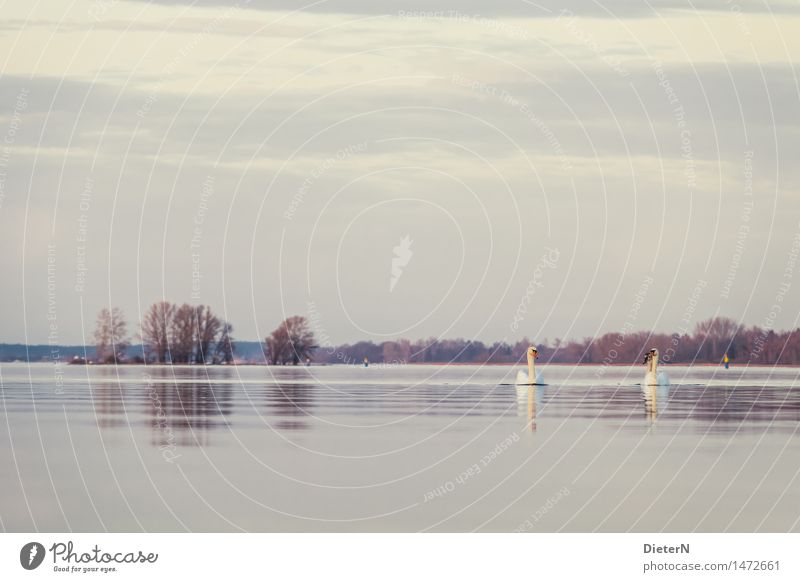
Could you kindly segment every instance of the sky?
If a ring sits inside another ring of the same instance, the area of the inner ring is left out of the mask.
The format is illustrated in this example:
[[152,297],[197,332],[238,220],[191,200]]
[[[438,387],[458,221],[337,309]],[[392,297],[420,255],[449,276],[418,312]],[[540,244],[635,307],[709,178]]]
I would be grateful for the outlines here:
[[800,274],[800,86],[795,62],[800,54],[800,6],[796,2],[734,1],[412,1],[226,2],[14,0],[3,4],[0,26],[0,265],[5,278],[0,306],[0,342],[90,344],[96,313],[108,305],[122,308],[134,333],[145,308],[158,299],[209,305],[234,325],[238,339],[262,339],[287,315],[307,315],[318,338],[335,343],[430,337],[462,337],[486,341],[549,340],[632,330],[691,331],[699,320],[718,315],[776,330],[798,327]]

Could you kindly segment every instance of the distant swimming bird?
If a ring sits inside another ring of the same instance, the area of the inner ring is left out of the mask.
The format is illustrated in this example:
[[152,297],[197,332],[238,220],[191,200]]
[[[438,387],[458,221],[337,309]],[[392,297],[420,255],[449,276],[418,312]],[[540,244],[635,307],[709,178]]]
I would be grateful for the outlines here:
[[645,354],[644,363],[647,367],[647,369],[643,384],[648,386],[669,385],[669,378],[664,372],[658,372],[658,359],[659,353],[657,349],[652,348]]
[[517,375],[516,384],[527,384],[531,385],[536,384],[544,384],[543,374],[539,373],[538,376],[535,369],[535,361],[538,357],[538,349],[534,346],[530,346],[527,351],[528,367],[527,376],[524,371],[519,371]]

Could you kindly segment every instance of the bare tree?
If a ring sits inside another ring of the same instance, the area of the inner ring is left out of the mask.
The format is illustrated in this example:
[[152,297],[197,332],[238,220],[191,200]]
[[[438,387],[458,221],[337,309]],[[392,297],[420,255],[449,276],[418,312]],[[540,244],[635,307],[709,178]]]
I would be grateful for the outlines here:
[[143,317],[141,325],[141,338],[149,357],[153,356],[157,363],[165,363],[170,350],[169,339],[169,333],[175,311],[175,306],[167,301],[162,301],[152,304]]
[[411,348],[409,340],[400,340],[398,341],[388,341],[383,344],[383,358],[384,362],[397,363],[406,363],[410,360]]
[[110,311],[104,307],[99,313],[97,317],[96,326],[94,333],[95,347],[95,358],[98,363],[105,363],[112,349],[112,319]]
[[270,363],[283,365],[290,363],[297,365],[300,361],[311,357],[316,346],[314,336],[307,319],[302,316],[292,316],[283,321],[265,341],[267,357]]
[[288,333],[283,323],[265,339],[265,353],[269,364],[283,364],[287,358],[289,342]]
[[127,335],[127,323],[121,310],[115,307],[111,310],[104,308],[98,314],[94,335],[96,350],[96,361],[100,363],[117,363],[129,346]]
[[695,327],[695,336],[700,341],[706,340],[707,344],[706,356],[709,361],[720,361],[724,353],[720,353],[720,348],[724,351],[730,350],[739,327],[735,320],[725,317],[713,317],[700,322]]
[[212,361],[214,355],[209,351],[217,336],[222,326],[220,319],[213,313],[210,307],[201,305],[195,308],[195,362],[201,364]]
[[193,361],[195,342],[195,308],[185,303],[176,308],[169,327],[169,349],[172,363],[189,363]]
[[233,326],[229,323],[225,322],[222,326],[219,339],[216,346],[215,362],[219,363],[230,364],[234,362],[235,343],[232,336]]

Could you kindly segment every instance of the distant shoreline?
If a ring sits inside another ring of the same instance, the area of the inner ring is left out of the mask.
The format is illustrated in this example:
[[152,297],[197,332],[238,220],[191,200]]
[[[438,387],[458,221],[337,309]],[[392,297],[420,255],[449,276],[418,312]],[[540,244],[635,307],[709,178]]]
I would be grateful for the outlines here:
[[[308,365],[303,364],[293,365],[281,365],[251,362],[244,362],[232,364],[186,364],[142,363],[128,362],[115,364],[111,363],[72,363],[68,361],[60,361],[59,364],[77,368],[82,367],[104,368],[121,367],[180,368],[220,368],[257,367],[287,369],[328,367],[347,367],[364,368],[362,364],[312,362]],[[418,367],[449,366],[465,367],[469,366],[492,367],[526,367],[526,362],[511,363],[499,362],[484,363],[476,362],[425,362],[391,363],[375,362],[370,364],[368,368],[399,368],[411,366]],[[611,367],[615,368],[640,367],[640,362],[607,364],[597,363],[540,362],[540,366],[555,367]],[[782,364],[744,363],[738,364],[732,363],[729,369],[738,369],[758,367],[763,368],[779,368],[800,369],[800,364]],[[674,367],[685,367],[724,368],[722,364],[706,363],[668,363],[660,362],[659,366]],[[13,364],[56,365],[55,361],[36,361],[10,360],[0,362],[0,366],[4,364]]]

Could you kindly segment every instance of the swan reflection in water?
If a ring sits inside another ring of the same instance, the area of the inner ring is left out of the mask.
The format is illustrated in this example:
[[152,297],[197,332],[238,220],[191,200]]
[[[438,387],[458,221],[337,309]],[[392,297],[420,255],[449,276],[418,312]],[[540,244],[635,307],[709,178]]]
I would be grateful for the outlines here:
[[657,419],[659,413],[663,412],[667,401],[669,388],[667,385],[642,385],[641,387],[644,405],[645,415],[652,423]]
[[528,421],[527,426],[529,426],[531,431],[535,432],[537,429],[536,419],[537,409],[541,404],[544,388],[535,386],[526,386],[516,385],[517,410],[518,416],[522,416],[527,417]]

